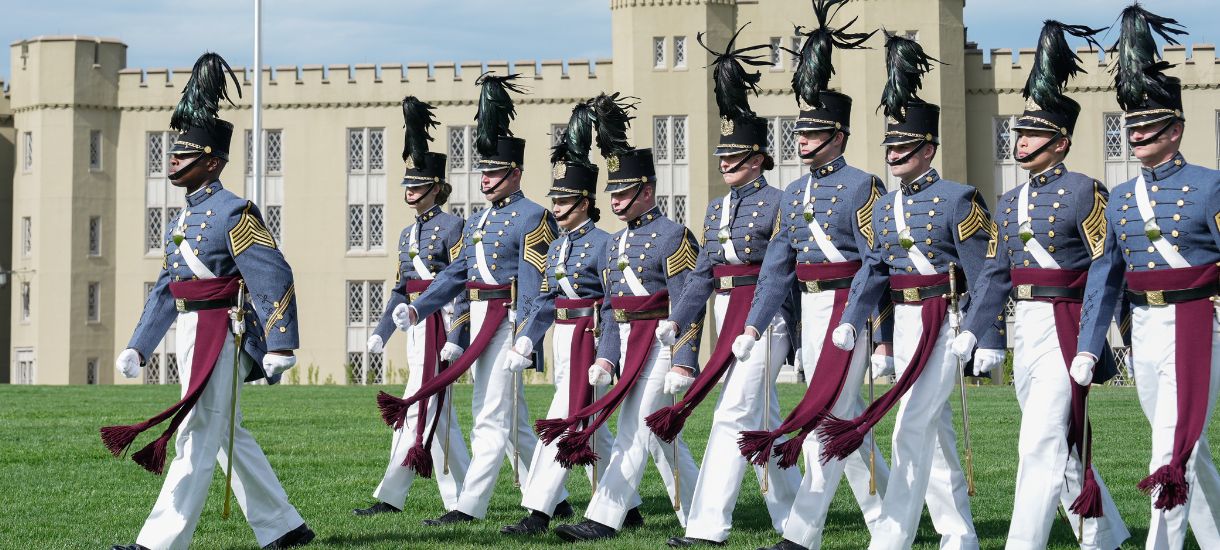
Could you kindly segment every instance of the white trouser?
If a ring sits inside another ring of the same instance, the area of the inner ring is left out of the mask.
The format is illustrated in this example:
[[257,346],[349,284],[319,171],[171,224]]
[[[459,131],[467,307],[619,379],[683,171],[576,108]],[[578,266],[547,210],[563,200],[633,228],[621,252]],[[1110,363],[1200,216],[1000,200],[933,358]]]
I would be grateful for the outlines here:
[[[537,441],[531,425],[520,374],[515,374],[501,367],[513,340],[513,312],[498,326],[491,329],[496,331],[490,342],[471,368],[473,382],[471,443],[472,457],[455,510],[482,519],[485,515],[500,472],[503,458],[507,458],[521,480],[528,480],[528,466],[532,459]],[[470,317],[473,328],[470,340],[475,340],[488,308],[485,301],[472,301],[470,305]],[[515,427],[513,409],[514,401],[516,405]]]
[[[979,545],[972,519],[966,481],[958,457],[952,410],[948,402],[958,380],[958,362],[947,350],[947,344],[954,336],[946,321],[942,326],[933,350],[921,375],[902,399],[894,428],[890,476],[882,506],[882,516],[878,521],[870,546],[872,550],[907,549],[912,546],[921,515],[922,503],[926,498],[930,515],[937,532],[941,534],[940,549],[977,549]],[[894,306],[895,318],[894,358],[898,376],[902,375],[914,354],[922,329],[921,304],[898,304]]]
[[[805,473],[794,504],[783,531],[783,538],[812,550],[820,547],[827,513],[844,472],[870,532],[881,514],[882,499],[889,475],[888,468],[870,430],[859,449],[845,460],[834,460],[824,465],[820,461],[822,446],[815,432],[809,435],[802,446],[805,463]],[[807,370],[807,380],[812,381],[817,362],[821,354],[834,300],[834,292],[801,293],[802,338],[801,359]],[[842,391],[830,411],[838,418],[849,419],[860,415],[866,406],[860,394],[861,385],[865,382],[869,361],[869,345],[865,331],[860,332]],[[877,495],[869,495],[869,471],[870,451],[874,453]]]
[[[788,329],[781,316],[777,315],[748,360],[732,364],[724,375],[723,389],[716,405],[698,481],[695,485],[691,509],[688,514],[686,536],[722,542],[727,539],[732,525],[732,517],[748,462],[741,454],[736,441],[741,431],[776,428],[780,422],[780,410],[775,384],[779,371],[787,356],[789,347]],[[754,472],[761,486],[764,475],[768,476],[768,489],[763,498],[776,532],[782,531],[800,483],[800,474],[798,469],[779,469],[773,456],[769,468],[754,466]],[[729,299],[728,294],[716,294],[713,306],[719,338],[727,338],[730,342],[738,335],[721,333]],[[764,410],[768,398],[769,406]]]
[[[1151,446],[1150,473],[1170,462],[1177,417],[1175,307],[1139,306],[1133,312],[1132,363],[1141,406],[1151,425]],[[1187,463],[1186,479],[1191,489],[1186,503],[1167,511],[1152,507],[1146,548],[1159,550],[1183,548],[1188,524],[1201,548],[1220,548],[1220,518],[1220,478],[1211,455],[1205,428]],[[1211,365],[1207,427],[1220,385],[1220,329],[1213,318]]]
[[[670,370],[672,360],[670,347],[661,345],[649,334],[650,349],[637,381],[618,408],[618,429],[608,463],[585,513],[586,518],[618,530],[622,525],[627,511],[638,504],[638,486],[643,476],[646,456],[651,456],[665,485],[671,502],[676,494],[680,494],[681,509],[676,512],[680,524],[684,526],[698,476],[698,469],[686,444],[680,434],[672,443],[666,443],[657,438],[645,424],[645,418],[660,408],[674,404],[674,398],[662,392],[665,374]],[[629,323],[620,323],[618,327],[623,349],[619,360],[620,367],[624,362],[631,328]]]
[[[445,510],[451,510],[456,506],[470,458],[454,407],[451,391],[443,403],[444,410],[439,418],[435,416],[438,398],[434,396],[427,401],[425,440],[435,421],[437,425],[431,449],[435,476]],[[402,510],[415,476],[415,471],[402,465],[410,449],[414,446],[419,408],[417,404],[409,408],[402,428],[393,432],[390,458],[384,477],[373,493],[374,498]],[[424,374],[426,321],[422,320],[403,334],[406,341],[409,375],[403,397],[412,396],[421,387]],[[445,343],[437,342],[438,350]]]
[[[553,515],[555,507],[568,496],[565,486],[570,471],[555,460],[558,444],[557,440],[537,449],[530,465],[530,475],[524,484],[521,504],[525,508],[543,513],[549,516]],[[575,326],[570,324],[555,324],[552,340],[555,393],[545,418],[563,418],[569,415],[569,377],[573,375],[571,361],[571,343]],[[590,442],[594,451],[602,457],[592,466],[586,468],[586,474],[593,483],[593,468],[597,468],[597,480],[601,479],[613,441],[613,437],[607,425],[602,425]],[[575,372],[576,377],[587,378],[587,365],[578,365]],[[595,388],[594,399],[606,392],[601,388]],[[639,506],[639,499],[637,494],[635,505]]]
[[1056,329],[1053,306],[1047,302],[1019,301],[1016,306],[1014,365],[1014,383],[1022,415],[1018,448],[1019,460],[1012,513],[1006,546],[1008,550],[1046,548],[1057,507],[1062,505],[1074,533],[1080,539],[1081,549],[1112,550],[1119,547],[1130,535],[1099,472],[1095,469],[1094,474],[1101,491],[1103,517],[1085,520],[1080,534],[1080,517],[1069,509],[1081,492],[1083,469],[1079,454],[1069,452],[1069,443],[1065,436],[1070,418],[1071,393],[1073,384],[1064,361]]
[[[174,457],[168,468],[160,494],[137,539],[137,543],[152,550],[188,549],[206,500],[216,464],[227,467],[234,350],[233,336],[228,334],[209,381],[199,399],[177,431]],[[265,455],[250,433],[243,427],[239,401],[236,413],[232,488],[237,503],[246,516],[260,546],[265,546],[305,522],[289,502]],[[183,396],[188,388],[195,344],[197,312],[179,313],[177,320],[176,340]],[[242,353],[239,375],[242,381],[252,368],[249,357]],[[164,429],[165,423],[152,431]]]

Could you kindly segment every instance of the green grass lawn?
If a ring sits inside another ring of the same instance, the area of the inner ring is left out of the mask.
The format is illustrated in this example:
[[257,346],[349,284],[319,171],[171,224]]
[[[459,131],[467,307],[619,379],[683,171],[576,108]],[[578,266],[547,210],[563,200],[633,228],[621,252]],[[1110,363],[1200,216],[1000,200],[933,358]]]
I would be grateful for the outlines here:
[[[491,546],[538,548],[564,545],[555,535],[517,541],[498,534],[499,526],[517,521],[523,514],[507,461],[486,520],[458,527],[424,528],[419,521],[443,512],[434,481],[417,479],[404,513],[356,519],[350,510],[367,505],[386,464],[391,434],[378,417],[373,398],[379,388],[330,386],[252,386],[244,388],[245,423],[262,445],[293,502],[318,535],[314,548],[479,548]],[[176,399],[178,387],[0,387],[0,548],[101,548],[134,541],[163,481],[127,460],[113,459],[98,439],[98,426],[135,422],[163,409]],[[971,412],[978,493],[972,503],[975,522],[984,548],[1001,548],[1007,531],[1017,459],[1018,410],[1011,387],[971,387]],[[1132,388],[1096,388],[1092,394],[1097,462],[1134,537],[1127,547],[1142,547],[1147,525],[1149,500],[1135,489],[1147,468],[1149,433]],[[650,468],[641,487],[647,524],[597,548],[663,548],[666,538],[682,533],[658,475]],[[196,548],[256,548],[252,532],[240,516],[221,521],[223,478],[218,468],[203,517],[194,539]],[[777,541],[752,475],[747,474],[729,544],[735,548],[753,548]],[[868,535],[845,482],[829,512],[824,549],[864,548]],[[688,421],[685,436],[698,461],[702,454],[713,399]],[[544,412],[553,390],[548,386],[530,386],[527,391],[531,411]],[[583,476],[574,476],[569,486],[578,515],[589,498],[589,485]],[[1075,548],[1069,527],[1059,519],[1051,538],[1051,548]],[[938,540],[925,514],[916,548],[935,548]],[[801,397],[802,387],[784,384],[780,395],[786,411]],[[888,455],[893,417],[881,425],[882,447]],[[457,404],[469,404],[470,385],[459,386]],[[462,424],[470,426],[470,410],[461,405]]]

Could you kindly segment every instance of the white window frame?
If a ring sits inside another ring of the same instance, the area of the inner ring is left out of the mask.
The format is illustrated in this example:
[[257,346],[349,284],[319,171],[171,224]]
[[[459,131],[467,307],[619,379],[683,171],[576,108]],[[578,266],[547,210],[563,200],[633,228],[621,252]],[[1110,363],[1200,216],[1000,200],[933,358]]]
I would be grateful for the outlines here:
[[19,298],[20,304],[20,321],[23,323],[29,323],[31,319],[32,303],[32,294],[31,283],[28,281],[22,281],[20,285]]
[[561,124],[551,124],[550,129],[550,143],[552,147],[553,147],[559,143],[561,133],[569,126],[565,123]]
[[385,255],[385,205],[386,181],[385,128],[362,127],[345,129],[345,149],[347,153],[347,194],[346,213],[347,251],[349,255]]
[[87,324],[100,323],[101,319],[101,304],[102,296],[101,283],[96,281],[87,282],[86,291],[86,318],[85,320]]
[[663,70],[667,68],[667,50],[666,37],[661,36],[657,36],[652,38],[652,48],[651,53],[653,60],[653,70]]
[[[261,206],[263,218],[268,230],[278,245],[283,248],[284,165],[283,161],[284,145],[283,129],[263,129],[263,154],[261,158],[263,163],[263,194]],[[253,155],[252,130],[245,130],[245,151],[246,155],[245,168],[246,196],[253,197]]]
[[348,280],[345,284],[344,294],[345,304],[344,311],[347,330],[347,340],[345,366],[345,383],[360,385],[385,383],[387,364],[383,353],[372,353],[367,351],[367,340],[374,333],[382,315],[385,304],[386,291],[384,281]]
[[86,370],[85,381],[86,385],[97,385],[100,381],[99,377],[100,373],[99,365],[100,365],[99,359],[95,357],[91,357],[86,359]]
[[684,115],[661,115],[653,117],[654,162],[657,174],[657,197],[658,205],[664,214],[680,224],[685,225],[690,216],[689,193],[689,130],[688,117]]
[[448,158],[447,177],[452,189],[448,202],[449,211],[459,217],[466,218],[479,212],[486,207],[481,189],[482,173],[474,168],[480,158],[474,146],[475,127],[470,125],[463,126],[448,126],[446,130]]
[[[176,320],[175,320],[151,355],[145,359],[146,363],[143,373],[142,384],[180,384],[181,365],[177,362],[176,345]],[[144,282],[144,291],[145,301],[155,286],[155,282]]]
[[36,360],[33,348],[19,348],[14,350],[14,370],[13,383],[19,385],[32,385],[37,383],[37,367]]
[[167,226],[171,224],[185,206],[185,194],[173,186],[168,177],[170,169],[170,151],[178,136],[176,132],[159,131],[145,133],[145,157],[146,162],[145,177],[144,244],[146,257],[160,257],[164,252]]
[[687,68],[687,36],[673,36],[673,60],[673,67],[676,69],[683,69]]
[[[1107,112],[1102,115],[1102,152],[1104,167],[1105,180],[1110,185],[1115,185],[1135,177],[1139,172],[1141,164],[1130,150],[1126,130],[1123,126],[1123,113]],[[1119,147],[1117,155],[1112,154],[1112,146],[1106,141],[1115,138]]]
[[33,169],[34,159],[34,145],[33,136],[31,131],[25,131],[22,135],[22,173],[31,173]]
[[796,120],[795,116],[780,116],[776,117],[765,117],[768,124],[768,147],[776,166],[764,174],[768,184],[781,190],[801,176],[805,170],[799,154],[799,145],[794,131]]
[[32,254],[32,217],[28,216],[24,216],[21,220],[21,253],[22,257],[29,258]]
[[995,116],[992,121],[993,168],[993,177],[997,192],[997,197],[1008,191],[1017,187],[1023,179],[1020,166],[1013,158],[1013,154],[1016,150],[1018,138],[1015,128],[1018,116],[1016,115]]
[[90,171],[101,171],[103,167],[103,151],[102,147],[103,143],[101,130],[91,130],[89,134],[89,167]]
[[769,41],[771,58],[771,71],[783,71],[785,67],[783,52],[780,48],[783,44],[783,40],[782,37],[770,37]]
[[90,257],[100,257],[102,245],[102,220],[101,216],[90,216],[89,220],[87,240],[87,255]]

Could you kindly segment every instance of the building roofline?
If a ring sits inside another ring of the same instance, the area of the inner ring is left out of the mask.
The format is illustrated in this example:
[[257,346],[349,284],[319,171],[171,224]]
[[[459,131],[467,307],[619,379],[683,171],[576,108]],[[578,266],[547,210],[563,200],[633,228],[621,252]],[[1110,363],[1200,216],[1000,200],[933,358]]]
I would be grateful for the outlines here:
[[93,36],[87,35],[42,35],[31,38],[18,40],[11,43],[10,46],[17,46],[23,44],[39,42],[52,42],[71,41],[107,43],[120,45],[126,47],[127,45],[118,38]]

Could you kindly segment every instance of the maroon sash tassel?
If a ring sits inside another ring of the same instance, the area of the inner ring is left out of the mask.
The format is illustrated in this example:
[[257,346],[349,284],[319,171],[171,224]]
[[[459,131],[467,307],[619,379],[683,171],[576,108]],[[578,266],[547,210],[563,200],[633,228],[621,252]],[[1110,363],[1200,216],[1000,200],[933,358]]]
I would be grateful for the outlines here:
[[[893,387],[869,405],[863,413],[854,419],[842,419],[829,415],[816,430],[823,447],[820,459],[823,464],[835,459],[844,459],[859,448],[863,443],[865,435],[894,407],[919,378],[932,354],[942,326],[947,316],[948,302],[943,296],[935,296],[921,301],[922,331],[911,360]],[[948,274],[930,275],[891,275],[890,287],[896,290],[945,284],[948,280]]]
[[[789,468],[796,464],[805,440],[817,427],[837,401],[846,381],[853,352],[841,350],[832,344],[831,337],[832,332],[840,323],[846,304],[849,289],[836,289],[829,322],[823,338],[822,347],[808,387],[802,399],[775,430],[754,430],[741,432],[738,439],[738,446],[742,453],[751,463],[761,466],[766,465],[773,451],[781,468]],[[798,281],[810,281],[851,277],[860,267],[860,262],[843,262],[828,264],[800,264],[796,265]],[[783,435],[799,430],[799,434],[785,442],[774,445]]]
[[[147,470],[159,475],[163,473],[169,441],[199,399],[207,385],[229,333],[229,316],[226,308],[198,311],[194,350],[188,387],[184,397],[169,408],[144,422],[126,426],[111,426],[100,428],[102,441],[115,457],[122,456],[132,444],[138,435],[172,417],[168,428],[152,442],[132,455],[132,460]],[[169,290],[175,298],[195,301],[228,299],[237,296],[240,278],[235,277],[218,278],[170,283]]]
[[[631,320],[631,330],[628,337],[626,358],[618,381],[611,390],[595,401],[563,419],[544,419],[536,422],[535,428],[545,443],[549,444],[562,435],[557,446],[556,461],[566,468],[594,463],[599,457],[589,445],[589,440],[610,417],[626,397],[638,380],[651,350],[658,319]],[[612,297],[612,305],[617,309],[633,311],[646,311],[668,307],[668,291],[663,291],[647,296]],[[574,429],[579,422],[592,418],[581,430]],[[618,327],[607,327],[616,331]]]
[[568,415],[573,415],[592,402],[593,388],[588,382],[587,369],[594,362],[596,353],[594,328],[596,316],[600,314],[601,300],[585,299],[574,299],[556,298],[554,307],[571,309],[580,308],[593,308],[595,316],[581,317],[565,320],[556,320],[557,324],[573,325],[572,339],[570,344],[568,382]]
[[[1189,493],[1186,471],[1188,460],[1204,429],[1208,411],[1208,404],[1214,307],[1210,299],[1205,298],[1172,305],[1175,309],[1175,370],[1177,381],[1177,419],[1170,462],[1160,467],[1138,484],[1140,491],[1155,497],[1154,506],[1159,509],[1168,510],[1186,503]],[[1131,290],[1139,291],[1199,288],[1216,282],[1220,269],[1211,264],[1195,267],[1126,273],[1126,282]]]
[[[430,478],[433,471],[433,463],[431,455],[431,447],[432,435],[435,431],[444,397],[442,393],[438,398],[437,409],[432,429],[425,440],[424,434],[427,429],[428,400],[420,400],[418,404],[414,443],[401,466],[410,468],[423,478]],[[439,309],[425,319],[424,361],[421,386],[429,383],[436,375],[438,371],[447,367],[448,363],[439,361],[439,344],[447,339],[442,313]],[[430,280],[408,280],[405,289],[408,294],[424,292],[430,285]],[[401,423],[394,428],[402,428]]]
[[[735,338],[743,333],[746,320],[754,293],[755,285],[743,285],[731,289],[724,319],[716,344],[704,368],[678,403],[659,409],[646,417],[645,422],[649,429],[660,439],[666,442],[673,442],[681,431],[687,418],[712,391],[735,360],[732,350],[732,344]],[[713,272],[714,277],[757,276],[760,271],[760,265],[734,265],[714,265]]]
[[[473,365],[475,361],[486,349],[501,323],[508,317],[509,300],[505,299],[487,300],[487,311],[476,336],[470,345],[458,359],[431,379],[421,385],[415,394],[407,398],[399,398],[382,391],[378,393],[377,402],[382,417],[386,424],[393,427],[401,427],[408,408],[412,405],[425,400],[444,391]],[[491,290],[502,290],[510,288],[509,285],[490,285],[469,281],[466,285],[468,289]]]

